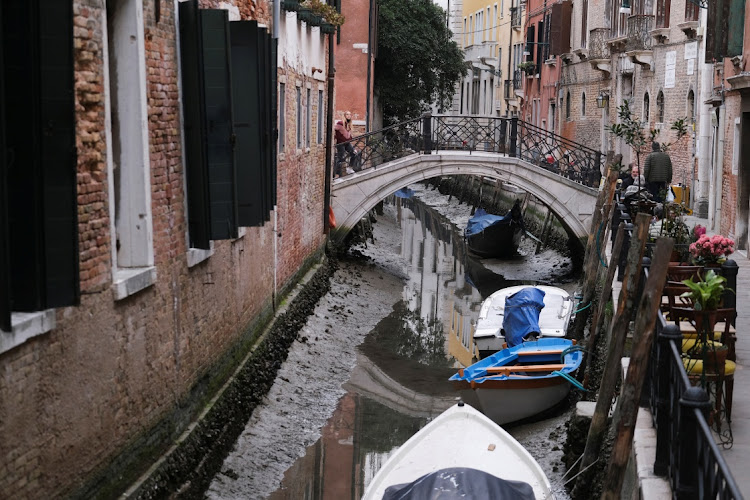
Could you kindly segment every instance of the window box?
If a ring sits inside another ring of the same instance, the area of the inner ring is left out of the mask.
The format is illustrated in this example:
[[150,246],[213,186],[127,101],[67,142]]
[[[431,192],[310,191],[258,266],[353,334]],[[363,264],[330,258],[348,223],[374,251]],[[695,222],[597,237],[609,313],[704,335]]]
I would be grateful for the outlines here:
[[296,12],[300,10],[300,1],[298,0],[282,0],[281,6],[283,10],[287,11]]

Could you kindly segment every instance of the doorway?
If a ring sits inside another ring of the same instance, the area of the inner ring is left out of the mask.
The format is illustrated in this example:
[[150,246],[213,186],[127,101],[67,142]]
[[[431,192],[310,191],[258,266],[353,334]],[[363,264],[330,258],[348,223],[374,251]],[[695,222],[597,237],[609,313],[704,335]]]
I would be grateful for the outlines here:
[[747,250],[748,246],[748,220],[750,216],[750,112],[743,112],[741,118],[739,158],[737,185],[737,212],[735,224],[736,245],[738,250]]

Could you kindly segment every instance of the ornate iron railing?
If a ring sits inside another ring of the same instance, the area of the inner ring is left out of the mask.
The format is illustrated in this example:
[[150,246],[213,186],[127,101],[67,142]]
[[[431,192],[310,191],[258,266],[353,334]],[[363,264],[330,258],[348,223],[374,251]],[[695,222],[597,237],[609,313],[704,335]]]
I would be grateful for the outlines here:
[[522,27],[522,13],[520,7],[511,7],[510,12],[511,10],[511,27]]
[[610,59],[610,52],[609,45],[607,44],[610,34],[609,28],[596,28],[591,30],[590,31],[588,48],[589,50],[588,58],[593,60],[600,59]]
[[525,75],[523,71],[519,69],[514,70],[513,79],[513,86],[514,90],[523,90],[523,86],[524,78]]
[[434,116],[433,121],[433,148],[437,150],[458,150],[481,151],[501,153],[506,153],[507,133],[507,127],[508,119],[502,118],[475,116]]
[[592,187],[598,186],[600,181],[604,158],[601,152],[595,150],[553,133],[525,122],[518,121],[518,151],[513,155],[582,184]]
[[334,161],[348,161],[348,165],[357,170],[377,167],[382,164],[399,158],[424,151],[424,136],[422,132],[423,118],[419,118],[404,122],[376,131],[353,138],[349,143],[353,146],[356,155],[352,158],[343,150],[345,146],[338,147],[334,156]]
[[652,38],[650,34],[654,24],[654,15],[643,15],[639,14],[630,16],[627,21],[628,31],[628,39],[626,45],[626,51],[641,50],[652,50]]
[[421,118],[408,121],[354,138],[349,142],[356,153],[352,156],[345,152],[346,146],[339,144],[333,161],[344,162],[356,171],[376,167],[386,162],[416,153],[428,153],[434,150],[459,150],[493,152],[519,158],[582,184],[593,187],[598,186],[602,169],[603,155],[597,151],[553,133],[514,118],[479,116],[432,116],[428,114]]

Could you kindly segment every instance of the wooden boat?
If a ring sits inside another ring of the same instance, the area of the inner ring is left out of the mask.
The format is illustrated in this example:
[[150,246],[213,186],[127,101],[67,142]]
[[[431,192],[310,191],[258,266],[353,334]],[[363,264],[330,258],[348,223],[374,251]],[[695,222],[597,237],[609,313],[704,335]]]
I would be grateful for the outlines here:
[[[553,498],[549,481],[537,462],[517,441],[504,430],[471,406],[459,402],[434,419],[402,445],[383,465],[367,488],[363,498],[367,500],[377,500],[394,497],[406,487],[413,493],[415,488],[424,487],[433,492],[436,484],[440,484],[440,498],[483,498],[523,500],[527,498],[540,500]],[[446,486],[457,491],[445,491]],[[499,491],[511,492],[502,496]]]
[[504,349],[458,372],[450,378],[458,389],[474,389],[484,413],[498,424],[508,423],[533,416],[554,406],[562,401],[569,392],[571,384],[579,385],[572,375],[581,364],[582,352],[571,340],[559,338],[541,338],[537,341],[525,342],[516,346]]
[[506,258],[516,254],[520,240],[525,231],[524,223],[519,201],[517,199],[511,210],[504,216],[488,214],[481,208],[477,209],[473,217],[469,220],[465,232],[465,237],[469,250],[478,256],[484,258]]
[[[503,326],[505,311],[505,299],[529,286],[521,285],[505,288],[497,291],[488,297],[481,306],[473,337],[481,359],[501,350],[506,342]],[[574,303],[569,293],[562,289],[555,287],[539,285],[534,287],[544,292],[544,306],[540,311],[538,320],[541,337],[553,337],[560,338],[565,336],[572,316]]]

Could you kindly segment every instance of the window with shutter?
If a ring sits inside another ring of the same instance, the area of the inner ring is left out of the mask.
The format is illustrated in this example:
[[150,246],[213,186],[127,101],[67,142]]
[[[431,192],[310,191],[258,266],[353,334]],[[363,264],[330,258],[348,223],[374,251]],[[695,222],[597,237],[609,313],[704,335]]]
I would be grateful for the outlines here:
[[581,48],[587,48],[588,32],[587,22],[588,8],[588,0],[583,0],[581,4]]
[[535,27],[536,26],[532,25],[527,28],[527,35],[526,40],[527,42],[525,50],[528,54],[526,60],[527,61],[533,61],[533,54],[534,52],[533,47],[533,43],[535,39]]
[[[656,28],[669,28],[670,4],[670,0],[657,0],[656,11]],[[689,3],[690,3],[690,0],[685,0]]]
[[[0,113],[0,330],[8,332],[12,331],[11,316],[10,263],[9,256],[10,250],[8,232],[8,209],[7,202],[8,198],[6,185],[7,169],[6,161],[7,155],[5,143],[5,126],[4,113]],[[0,50],[0,102],[4,102],[4,77],[3,50]],[[2,10],[0,6],[0,40],[4,40],[3,35],[3,17]]]
[[537,64],[537,73],[541,74],[541,66],[544,60],[544,36],[545,30],[543,20],[538,23],[537,41],[536,50],[537,54],[536,58]]
[[4,330],[8,325],[9,311],[34,311],[78,304],[80,295],[77,210],[73,58],[73,16],[71,3],[52,0],[3,0],[1,20],[3,92],[0,96],[4,123],[14,125],[3,130],[3,160],[0,164],[0,173],[3,177],[7,196],[2,197],[4,206],[0,208],[0,231],[5,231],[0,256],[0,302],[0,319]]
[[572,2],[568,1],[553,4],[549,21],[550,26],[549,29],[549,55],[556,56],[570,52],[570,32],[572,8]]

